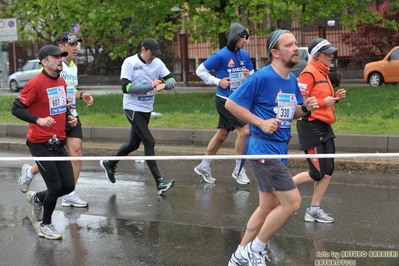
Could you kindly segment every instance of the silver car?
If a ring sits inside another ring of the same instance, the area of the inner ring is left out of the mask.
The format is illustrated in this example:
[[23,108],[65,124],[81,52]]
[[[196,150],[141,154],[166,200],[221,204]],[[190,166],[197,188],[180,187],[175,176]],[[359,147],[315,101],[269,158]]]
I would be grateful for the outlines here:
[[8,84],[11,92],[18,92],[27,82],[28,81],[39,73],[42,66],[43,65],[39,64],[39,59],[32,59],[34,60],[29,60],[22,68],[18,69],[18,71],[12,74],[8,77]]

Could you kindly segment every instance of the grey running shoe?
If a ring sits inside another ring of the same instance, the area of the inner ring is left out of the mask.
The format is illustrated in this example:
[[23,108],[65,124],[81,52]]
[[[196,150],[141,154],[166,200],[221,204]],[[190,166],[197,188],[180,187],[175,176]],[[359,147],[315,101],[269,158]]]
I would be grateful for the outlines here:
[[158,184],[157,188],[158,192],[158,195],[162,195],[164,193],[172,187],[174,187],[173,186],[175,182],[174,180],[167,180],[163,177],[162,177]]
[[248,184],[250,183],[250,179],[248,177],[246,173],[246,170],[243,168],[242,168],[239,175],[237,177],[238,171],[239,170],[234,170],[233,174],[232,172],[232,177],[236,179],[238,183],[243,185]]
[[24,164],[21,169],[21,175],[18,180],[18,186],[20,189],[22,193],[26,193],[28,191],[29,187],[30,184],[33,179],[28,177],[27,172],[31,166],[32,165],[26,164]]
[[100,166],[104,169],[105,173],[105,174],[107,178],[110,182],[115,183],[115,181],[116,181],[114,176],[115,174],[116,164],[114,167],[110,167],[108,164],[109,161],[105,160],[101,160],[100,162]]
[[236,253],[233,253],[229,261],[228,266],[246,266],[248,265],[248,261],[243,258],[239,259],[235,254]]
[[52,240],[62,239],[62,235],[56,230],[52,224],[44,225],[46,224],[41,223],[40,226],[38,234],[41,237]]
[[270,260],[269,259],[266,251],[258,252],[253,252],[251,248],[250,247],[251,243],[248,243],[241,251],[241,253],[244,259],[248,261],[248,266],[266,266],[266,259]]
[[334,221],[334,219],[330,216],[327,214],[320,208],[318,210],[313,213],[311,213],[309,212],[309,208],[306,209],[306,214],[305,214],[304,219],[306,222],[310,222],[329,223],[333,223]]
[[38,203],[34,201],[34,199],[36,195],[37,192],[33,191],[28,191],[27,195],[27,199],[30,204],[31,204],[32,214],[34,218],[38,221],[42,221],[43,217],[43,204],[40,202]]
[[201,168],[201,165],[198,165],[198,166],[194,168],[194,170],[198,175],[202,176],[204,181],[208,183],[214,184],[216,181],[216,179],[212,177],[211,173],[211,169],[210,168],[206,169]]
[[69,194],[63,196],[62,202],[62,206],[65,207],[76,207],[81,208],[88,207],[88,203],[80,198],[77,193],[73,193],[73,195],[69,195]]

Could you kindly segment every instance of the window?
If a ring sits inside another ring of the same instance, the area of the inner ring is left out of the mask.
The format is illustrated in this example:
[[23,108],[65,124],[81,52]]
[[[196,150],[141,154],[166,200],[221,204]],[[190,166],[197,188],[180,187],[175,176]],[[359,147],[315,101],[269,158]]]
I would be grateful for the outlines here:
[[393,51],[389,58],[389,60],[399,60],[399,49],[397,49]]

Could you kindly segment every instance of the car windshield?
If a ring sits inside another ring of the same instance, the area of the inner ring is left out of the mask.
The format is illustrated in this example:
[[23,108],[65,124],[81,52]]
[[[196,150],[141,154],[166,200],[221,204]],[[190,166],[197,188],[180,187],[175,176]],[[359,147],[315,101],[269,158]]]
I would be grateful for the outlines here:
[[28,61],[22,68],[21,70],[26,71],[31,70],[38,69],[40,68],[40,64],[36,61]]
[[308,61],[308,53],[304,50],[300,49],[299,52],[299,60],[303,60]]
[[390,56],[390,60],[399,60],[399,49],[396,49],[395,52],[394,50]]

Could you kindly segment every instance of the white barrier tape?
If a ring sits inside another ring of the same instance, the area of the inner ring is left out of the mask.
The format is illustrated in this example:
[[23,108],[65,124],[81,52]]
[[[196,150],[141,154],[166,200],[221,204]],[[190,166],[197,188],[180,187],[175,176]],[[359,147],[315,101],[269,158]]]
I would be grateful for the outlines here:
[[110,160],[183,160],[195,160],[210,159],[215,160],[238,159],[294,159],[317,158],[363,158],[386,157],[399,157],[399,153],[349,153],[347,154],[292,154],[270,155],[201,155],[179,156],[91,156],[69,157],[1,157],[0,161],[30,161],[34,160],[39,161],[89,161]]

